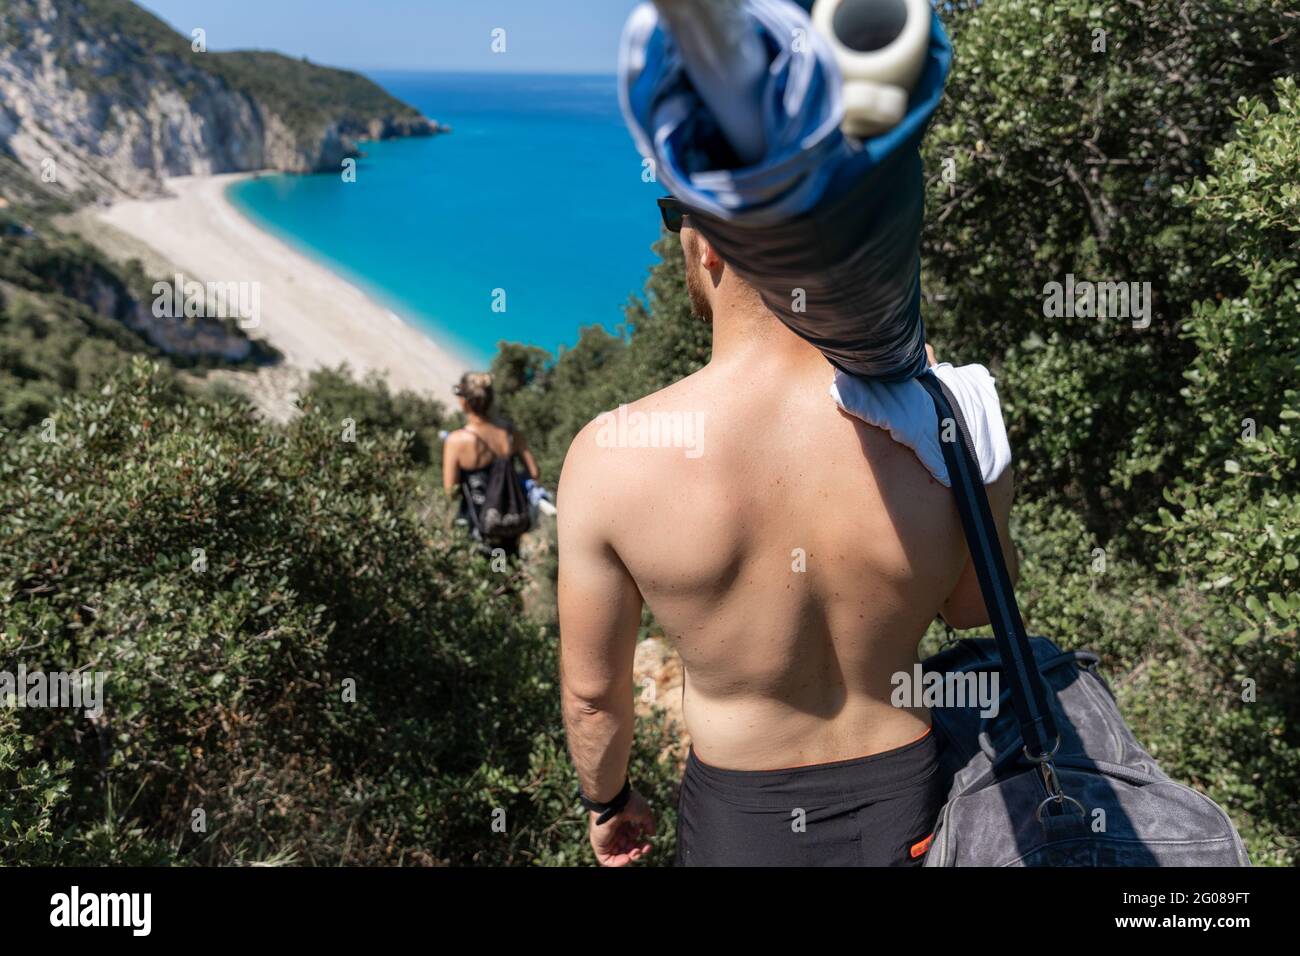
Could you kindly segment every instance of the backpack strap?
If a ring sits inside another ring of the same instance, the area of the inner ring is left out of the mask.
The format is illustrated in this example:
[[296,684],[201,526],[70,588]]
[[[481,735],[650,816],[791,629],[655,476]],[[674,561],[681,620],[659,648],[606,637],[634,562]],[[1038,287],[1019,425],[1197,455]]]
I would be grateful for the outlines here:
[[[492,457],[488,464],[500,457],[486,440],[475,431],[466,426],[461,429],[474,436],[479,443],[490,453]],[[513,436],[511,439],[513,449]]]
[[499,454],[488,444],[484,438],[475,431],[471,430],[468,426],[464,426],[460,429],[472,434],[492,455],[494,460],[500,457],[505,457],[513,459],[517,454],[515,443],[515,432],[513,426],[508,423],[503,423],[501,426],[506,433],[508,438],[508,453],[504,456]]
[[954,396],[929,368],[917,378],[934,401],[940,432],[940,445],[947,468],[965,536],[1002,662],[1002,672],[1009,681],[1010,697],[1024,745],[1025,757],[1043,766],[1045,779],[1056,780],[1050,759],[1060,746],[1059,732],[1048,702],[1046,689],[1024,627],[970,436]]

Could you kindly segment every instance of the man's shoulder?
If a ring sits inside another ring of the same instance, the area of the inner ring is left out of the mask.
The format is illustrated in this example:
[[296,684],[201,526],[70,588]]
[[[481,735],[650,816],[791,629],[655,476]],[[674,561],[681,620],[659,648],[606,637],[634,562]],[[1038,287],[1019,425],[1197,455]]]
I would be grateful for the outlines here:
[[639,488],[665,468],[670,468],[681,455],[666,455],[662,452],[677,449],[688,454],[702,442],[705,406],[696,376],[688,377],[638,399],[601,412],[586,424],[573,439],[566,457],[561,477],[589,487],[598,482],[606,483],[606,498],[618,498],[621,490]]

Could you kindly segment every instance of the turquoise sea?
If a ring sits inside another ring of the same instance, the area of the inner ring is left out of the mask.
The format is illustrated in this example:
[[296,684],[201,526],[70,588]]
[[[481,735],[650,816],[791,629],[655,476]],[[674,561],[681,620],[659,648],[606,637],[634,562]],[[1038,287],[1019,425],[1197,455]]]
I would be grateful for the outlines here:
[[[266,176],[233,185],[229,198],[252,220],[362,287],[407,320],[477,364],[486,365],[502,340],[530,343],[552,351],[576,341],[580,327],[597,323],[614,330],[630,294],[640,294],[654,255],[649,246],[659,236],[658,184],[642,182],[640,159],[620,118],[614,76],[376,73],[371,78],[430,117],[452,127],[452,133],[431,138],[365,143],[353,184],[336,174]],[[505,312],[493,311],[497,289],[504,290]]]

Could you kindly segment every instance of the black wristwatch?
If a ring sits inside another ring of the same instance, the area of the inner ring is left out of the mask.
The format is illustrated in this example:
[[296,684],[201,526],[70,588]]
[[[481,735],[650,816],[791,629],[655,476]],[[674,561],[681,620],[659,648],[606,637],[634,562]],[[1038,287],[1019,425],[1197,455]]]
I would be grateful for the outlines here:
[[600,814],[596,821],[597,825],[602,825],[622,810],[629,801],[631,793],[630,777],[615,797],[607,803],[602,803],[589,799],[579,788],[578,795],[579,801],[586,810]]

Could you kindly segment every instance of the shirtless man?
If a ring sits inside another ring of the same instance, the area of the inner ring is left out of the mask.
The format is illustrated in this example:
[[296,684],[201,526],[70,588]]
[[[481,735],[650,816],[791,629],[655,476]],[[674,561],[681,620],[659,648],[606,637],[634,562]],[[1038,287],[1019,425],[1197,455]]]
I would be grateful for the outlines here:
[[[634,721],[633,659],[643,600],[681,656],[685,669],[684,716],[692,742],[679,802],[678,863],[688,865],[918,865],[944,797],[928,710],[891,706],[891,674],[911,671],[923,632],[939,612],[956,629],[988,623],[951,493],[887,433],[840,411],[827,393],[833,371],[819,351],[788,330],[696,231],[678,220],[693,311],[714,328],[712,358],[704,369],[631,405],[628,411],[687,416],[703,424],[693,448],[623,447],[599,418],[574,438],[559,485],[559,595],[563,713],[598,861],[621,866],[645,856],[655,827],[652,809],[628,784],[628,761]],[[1012,481],[1009,470],[987,488],[1010,570],[1017,573],[1007,527]]]

